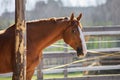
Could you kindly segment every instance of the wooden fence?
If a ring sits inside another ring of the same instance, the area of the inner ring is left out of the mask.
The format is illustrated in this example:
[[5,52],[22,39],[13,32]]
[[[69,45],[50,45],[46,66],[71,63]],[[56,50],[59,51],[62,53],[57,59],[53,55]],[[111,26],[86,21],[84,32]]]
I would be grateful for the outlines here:
[[[63,73],[65,78],[63,79],[46,79],[49,80],[118,80],[120,77],[118,76],[106,76],[90,77],[74,78],[67,78],[68,74],[68,72],[84,71],[99,70],[104,70],[119,69],[120,65],[109,65],[105,66],[85,67],[81,67],[84,65],[81,63],[77,63],[79,64],[72,64],[71,66],[67,66],[59,69],[55,69],[50,71],[43,71],[43,73],[61,73],[61,72]],[[75,52],[70,52],[72,51],[65,50],[65,52],[61,52],[60,54],[60,52],[56,53],[50,52],[52,53],[44,53],[44,58],[43,62],[44,61],[43,65],[47,65],[42,67],[44,68],[48,68],[63,64],[66,64],[71,62],[77,59],[76,54],[75,56]],[[101,27],[88,27],[84,28],[84,35],[87,36],[99,36],[97,37],[104,36],[112,36],[116,37],[115,36],[120,38],[120,27],[118,26],[111,27],[109,26],[103,27],[99,26]],[[114,47],[110,48],[106,48],[104,49],[97,48],[99,49],[90,49],[98,52],[100,52],[110,53],[120,51],[120,47]],[[117,60],[111,60],[111,62],[116,64],[120,64],[120,58],[119,56],[117,57],[112,57],[114,56],[108,58],[115,58],[115,59],[117,58]],[[100,57],[100,54],[95,54],[89,53],[88,52],[89,56],[94,56],[99,55]],[[93,62],[94,62],[97,60],[94,60],[91,62],[86,62],[88,63],[87,65],[92,63]],[[112,42],[119,42],[120,44],[120,41],[118,40],[114,41],[109,41]],[[105,61],[108,63],[110,61],[110,60]],[[98,42],[100,42],[99,40]],[[100,61],[99,59],[98,61]],[[49,60],[46,60],[47,59]],[[53,64],[55,65],[52,65]]]
[[[42,66],[37,67],[41,69],[37,71],[42,71],[41,68],[43,69],[52,67],[65,64],[73,62],[74,61],[79,59],[76,56],[75,51],[70,51],[66,49],[63,50],[65,51],[59,52],[44,52],[44,56]],[[67,77],[68,73],[70,70],[70,68],[72,72],[72,69],[77,70],[77,69],[81,70],[79,69],[84,65],[81,63],[77,63],[79,64],[74,64],[73,66],[73,64],[69,66],[58,69],[58,71],[63,72],[65,78],[64,79],[60,78],[62,79],[45,79],[48,80],[118,80],[120,79],[120,75],[103,76],[83,77],[73,78],[69,78]],[[120,26],[108,26],[104,27],[88,27],[84,28],[84,32],[85,36],[91,36],[89,37],[96,36],[113,36],[119,38],[120,38]],[[111,56],[111,57],[108,58],[114,58],[117,60],[111,60],[111,62],[108,63],[114,62],[118,63],[118,66],[111,64],[113,65],[108,65],[96,67],[96,68],[96,71],[98,67],[100,70],[100,67],[105,69],[102,70],[108,69],[109,66],[109,69],[119,69],[120,65],[120,56],[114,56],[116,57]],[[120,51],[120,47],[113,47],[111,48],[105,48],[90,49],[91,50],[99,52],[104,52],[109,54],[113,52],[117,52]],[[92,56],[98,56],[98,55],[100,56],[101,54],[98,54],[88,53],[89,58],[90,56],[94,57]],[[38,73],[38,80],[43,80],[43,75],[41,74],[39,75]],[[87,62],[87,65],[91,64],[91,62],[99,61],[99,59],[95,60]],[[47,71],[50,73],[55,73],[55,70],[51,71]],[[86,70],[89,68],[86,67],[86,69],[84,67],[84,70]],[[120,43],[120,42],[118,39],[117,41],[119,43]],[[110,61],[110,60],[105,61],[107,62]],[[43,71],[43,73],[47,73],[45,72]],[[113,42],[117,42],[116,41],[113,41]],[[91,71],[92,69],[92,68],[90,69]],[[91,41],[90,43],[92,43]],[[95,68],[94,66],[93,69],[94,68]],[[56,71],[57,73],[57,70]]]
[[94,75],[96,76],[90,76],[82,77],[70,78],[64,78],[52,79],[45,79],[48,80],[119,80],[120,79],[120,75],[106,75],[98,76]]

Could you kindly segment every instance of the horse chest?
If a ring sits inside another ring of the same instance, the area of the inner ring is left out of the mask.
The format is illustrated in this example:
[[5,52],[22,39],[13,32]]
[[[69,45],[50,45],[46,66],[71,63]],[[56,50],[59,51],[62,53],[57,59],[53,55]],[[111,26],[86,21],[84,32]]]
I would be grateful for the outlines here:
[[12,70],[11,60],[9,59],[12,58],[8,56],[10,55],[5,56],[7,55],[3,55],[1,56],[0,54],[0,62],[1,60],[0,65],[0,73],[2,73],[11,72]]
[[34,69],[39,63],[40,59],[39,55],[37,56],[38,55],[35,56],[29,55],[27,59],[27,69]]

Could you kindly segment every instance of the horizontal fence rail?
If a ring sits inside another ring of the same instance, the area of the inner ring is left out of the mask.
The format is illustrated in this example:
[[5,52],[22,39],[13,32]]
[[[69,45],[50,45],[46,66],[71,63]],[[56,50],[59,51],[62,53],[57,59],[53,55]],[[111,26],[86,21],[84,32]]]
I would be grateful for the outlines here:
[[120,79],[120,75],[104,75],[98,76],[94,75],[96,76],[89,76],[83,77],[69,78],[65,78],[51,79],[44,79],[47,80],[119,80]]
[[92,27],[84,27],[83,29],[84,35],[110,35],[108,36],[113,35],[119,35],[120,33],[120,25],[116,26],[98,26],[94,27],[96,26]]
[[85,32],[90,32],[97,31],[95,32],[100,31],[107,31],[105,32],[110,31],[120,31],[120,25],[112,25],[110,26],[97,26],[89,27],[91,26],[87,27],[84,27],[83,30]]
[[[67,68],[67,71],[70,72],[74,72],[87,71],[92,71],[105,70],[113,70],[120,69],[120,65],[113,65],[109,66],[93,66],[83,67],[79,67]],[[48,74],[53,73],[51,74],[56,73],[61,73],[66,69],[61,68],[63,69],[57,69],[46,71],[43,70],[43,74],[44,73]]]
[[[100,36],[109,37],[118,37],[116,38],[120,37],[120,25],[116,26],[107,26],[103,27],[105,26],[88,27],[84,27],[83,30],[84,35],[90,37],[96,37],[100,38],[98,41],[89,41],[85,42],[88,44],[92,44],[91,45],[95,43],[96,44],[100,43],[99,44],[99,47],[95,49],[93,48],[89,49],[88,51],[90,50],[100,52],[106,52],[104,53],[109,54],[113,52],[117,52],[120,51],[120,46],[118,47],[111,47],[101,48],[102,43],[103,44],[105,44],[118,43],[116,44],[120,43],[120,39],[107,40],[103,40]],[[81,63],[79,63],[79,67],[77,63],[76,65],[78,66],[71,67],[69,66],[58,69],[56,69],[49,71],[44,71],[43,69],[43,73],[47,74],[50,73],[64,73],[65,78],[67,74],[67,73],[72,72],[88,71],[92,71],[105,70],[119,70],[120,68],[119,69],[120,65],[120,61],[119,63],[120,56],[114,56],[116,57],[110,56],[108,57],[110,58],[117,59],[119,60],[109,60],[109,59],[105,61],[105,62],[110,64],[110,62],[114,63],[118,63],[118,65],[113,65],[115,64],[109,65],[104,65],[96,66],[90,65],[82,67],[84,65]],[[64,46],[64,44],[62,44],[56,43],[56,44],[48,48],[60,47],[61,49],[63,45],[63,48],[65,49],[69,49],[71,50],[68,50],[64,52],[64,50],[59,55],[59,52],[55,54],[52,54],[54,52],[52,52],[51,55],[49,51],[48,55],[45,51],[44,58],[49,58],[49,54],[52,57],[53,56],[57,58],[62,57],[66,57],[66,59],[69,55],[72,59],[72,56],[76,56],[75,54],[76,52],[68,47],[69,46]],[[65,79],[70,80],[118,80],[119,77],[120,79],[120,77],[116,76],[115,77],[113,76],[112,75],[107,77],[102,76],[98,78],[99,77],[94,77],[88,78],[90,77],[83,78],[85,77],[81,78],[70,78],[54,79],[47,79],[50,80],[67,80]],[[94,55],[101,55],[99,54],[91,54]],[[58,45],[62,45],[62,46],[56,46]],[[91,63],[87,62],[85,62],[89,64]],[[56,65],[51,65],[52,67]],[[96,60],[93,60],[94,63]],[[102,62],[102,61],[104,62],[104,60],[100,61]],[[99,59],[97,60],[98,62],[99,60]],[[63,52],[63,56],[62,54]],[[108,58],[107,56],[106,58]],[[74,63],[73,65],[75,65]],[[110,77],[112,76],[112,78]],[[72,54],[69,54],[70,53]]]

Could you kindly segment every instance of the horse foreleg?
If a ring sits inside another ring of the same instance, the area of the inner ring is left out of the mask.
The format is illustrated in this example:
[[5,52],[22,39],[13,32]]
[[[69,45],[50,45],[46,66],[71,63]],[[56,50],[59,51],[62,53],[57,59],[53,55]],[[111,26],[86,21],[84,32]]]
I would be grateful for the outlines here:
[[27,61],[29,61],[27,69],[26,80],[31,80],[34,73],[35,67],[37,67],[37,65],[41,62],[42,54],[41,52],[40,54],[36,55],[37,56],[32,58],[34,59],[30,59]]
[[26,80],[31,80],[34,73],[34,70],[30,70],[32,71],[28,71],[26,75]]

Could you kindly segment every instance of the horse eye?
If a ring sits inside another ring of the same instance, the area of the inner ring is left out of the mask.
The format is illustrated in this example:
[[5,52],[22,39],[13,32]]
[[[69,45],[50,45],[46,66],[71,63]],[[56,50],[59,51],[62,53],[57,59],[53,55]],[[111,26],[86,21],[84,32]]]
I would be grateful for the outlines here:
[[72,33],[75,33],[77,31],[73,30],[72,29]]

